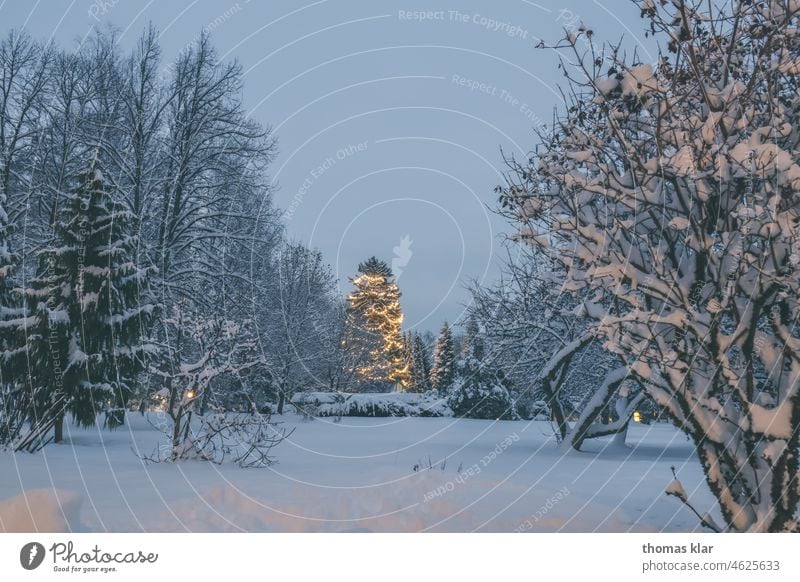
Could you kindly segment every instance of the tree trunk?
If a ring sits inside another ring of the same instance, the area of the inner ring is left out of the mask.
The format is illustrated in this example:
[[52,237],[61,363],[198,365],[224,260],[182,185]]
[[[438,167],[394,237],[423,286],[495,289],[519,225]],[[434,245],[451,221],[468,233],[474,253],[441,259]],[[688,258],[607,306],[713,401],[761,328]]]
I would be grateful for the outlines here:
[[628,431],[630,425],[630,421],[626,421],[622,429],[613,436],[612,443],[616,446],[620,446],[624,447]]
[[278,414],[281,415],[283,414],[284,407],[286,399],[285,392],[282,388],[279,391],[279,397],[277,411]]
[[593,337],[590,333],[584,333],[578,338],[565,345],[552,356],[541,373],[542,391],[545,395],[547,403],[551,411],[551,418],[558,424],[559,438],[562,443],[566,437],[569,429],[559,398],[559,394],[563,382],[567,374],[573,355],[591,341]]
[[552,412],[552,420],[556,423],[561,441],[565,439],[568,431],[568,427],[565,418],[560,402],[557,401],[557,396],[550,401],[550,405]]
[[172,445],[172,449],[171,456],[174,461],[177,457],[177,455],[181,441],[181,418],[183,417],[179,413],[174,419],[173,424]]
[[207,406],[208,394],[209,390],[204,389],[201,397],[200,406],[200,410],[199,412],[200,416],[204,416],[206,412],[207,408]]
[[551,418],[556,424],[558,429],[560,441],[563,442],[567,436],[569,429],[564,411],[559,398],[559,392],[568,368],[568,361],[556,371],[557,377],[554,384],[549,376],[543,382],[543,390],[549,396],[547,403],[551,411]]
[[581,413],[572,430],[564,440],[565,446],[579,450],[602,412],[606,409],[611,400],[615,396],[620,385],[629,376],[627,367],[621,366],[607,373],[601,386],[596,390],[589,402]]
[[54,442],[59,443],[63,441],[63,431],[64,413],[62,412],[57,415],[54,425]]

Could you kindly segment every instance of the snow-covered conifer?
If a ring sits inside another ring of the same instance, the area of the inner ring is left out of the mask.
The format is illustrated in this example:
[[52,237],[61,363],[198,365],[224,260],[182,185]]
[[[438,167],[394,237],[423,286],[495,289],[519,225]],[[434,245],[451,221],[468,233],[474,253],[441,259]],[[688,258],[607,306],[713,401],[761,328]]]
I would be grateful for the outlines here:
[[78,176],[74,190],[65,197],[65,205],[55,226],[54,238],[39,254],[38,273],[22,291],[32,316],[26,346],[31,364],[30,383],[37,400],[31,423],[39,426],[55,423],[55,442],[61,441],[64,412],[70,412],[78,424],[86,426],[94,423],[98,412],[104,408],[110,411],[108,422],[112,427],[122,422],[122,413],[132,385],[142,368],[148,346],[141,341],[142,331],[154,310],[154,303],[148,299],[146,288],[146,272],[133,262],[135,242],[129,233],[131,214],[114,199],[94,158],[88,169]]
[[424,341],[420,335],[416,333],[410,332],[406,335],[406,355],[409,367],[409,382],[406,391],[413,392],[425,392],[431,389],[430,367],[430,361],[427,348]]
[[487,356],[485,348],[485,339],[482,334],[475,316],[471,315],[467,322],[461,354],[455,365],[455,377],[448,398],[448,403],[456,416],[489,419],[518,419],[514,399],[511,392],[512,384],[500,367]]
[[368,353],[359,370],[359,375],[362,381],[373,384],[389,384],[403,386],[408,382],[408,368],[404,356],[404,343],[401,329],[403,317],[400,304],[401,294],[388,264],[374,257],[358,265],[358,275],[350,280],[356,288],[348,297],[349,305],[350,326],[356,330],[355,335]]
[[451,388],[455,377],[455,353],[451,328],[445,321],[434,349],[434,364],[431,373],[431,379],[432,387],[439,392],[440,395],[445,396]]
[[18,256],[11,252],[9,239],[10,229],[5,205],[6,199],[0,184],[0,445],[8,443],[13,440],[21,429],[26,415],[26,403],[25,392],[18,382],[23,372],[23,363],[21,359],[24,353],[24,347],[20,329],[24,312],[19,305],[19,299],[12,291],[12,276],[17,266]]

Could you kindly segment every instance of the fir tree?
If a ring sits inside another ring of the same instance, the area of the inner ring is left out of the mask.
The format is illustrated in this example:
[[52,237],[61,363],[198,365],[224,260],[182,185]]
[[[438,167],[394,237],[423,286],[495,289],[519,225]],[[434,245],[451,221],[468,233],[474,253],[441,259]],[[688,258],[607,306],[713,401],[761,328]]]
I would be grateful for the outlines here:
[[471,316],[467,323],[460,357],[455,366],[455,377],[448,398],[448,403],[455,416],[472,418],[513,420],[518,418],[511,383],[502,370],[487,358],[484,339],[481,333],[475,317]]
[[69,380],[64,376],[67,364],[70,333],[69,328],[68,298],[71,292],[65,276],[66,265],[60,262],[60,255],[72,250],[58,247],[54,240],[38,254],[37,276],[30,280],[27,287],[21,290],[30,316],[30,321],[25,330],[27,359],[29,363],[25,392],[30,401],[29,416],[30,432],[20,447],[33,449],[43,445],[46,434],[51,428],[55,427],[54,442],[60,442],[63,437],[63,419],[71,389]]
[[413,353],[414,363],[416,371],[417,385],[420,389],[419,391],[423,392],[431,390],[432,386],[431,381],[431,366],[428,349],[422,337],[417,333],[414,338]]
[[432,387],[438,391],[441,396],[447,394],[452,386],[455,376],[455,356],[452,333],[449,326],[446,321],[443,326],[436,344],[434,354],[434,366],[431,373]]
[[474,314],[469,317],[467,322],[462,349],[462,356],[468,355],[475,358],[479,361],[483,360],[485,356],[484,340],[479,328],[477,320]]
[[137,375],[142,371],[150,347],[142,338],[156,306],[147,291],[147,270],[136,266],[135,259],[137,241],[132,235],[135,216],[109,193],[99,169],[90,169],[89,175],[82,175],[83,188],[89,191],[89,214],[93,219],[87,230],[86,249],[82,278],[77,297],[81,308],[82,348],[87,357],[84,381],[95,390],[103,392],[111,391],[108,425],[112,428],[122,423],[125,409]]
[[367,356],[359,366],[358,375],[362,381],[369,383],[388,383],[405,387],[408,381],[408,367],[404,353],[404,340],[401,329],[403,318],[399,301],[401,294],[388,265],[374,256],[358,266],[359,275],[350,280],[357,289],[349,295],[348,320],[354,342],[359,345],[353,349],[365,350]]
[[20,312],[15,302],[12,292],[11,278],[16,266],[18,258],[9,248],[10,227],[5,207],[6,197],[0,189],[0,364],[0,385],[5,385],[11,382],[13,375],[10,365],[10,361],[13,357],[15,336],[15,319],[19,316]]
[[406,341],[407,358],[409,365],[409,381],[407,391],[414,392],[425,392],[431,389],[431,367],[427,348],[424,341],[420,335],[409,332]]
[[5,209],[6,197],[0,189],[0,444],[7,443],[14,438],[21,428],[26,412],[25,394],[17,382],[22,373],[21,360],[24,350],[18,329],[24,312],[17,303],[17,299],[13,293],[11,279],[19,257],[9,249],[9,237],[11,229]]
[[480,361],[470,355],[458,361],[456,367],[456,376],[451,390],[448,397],[448,404],[456,417],[504,420],[515,420],[519,418],[516,410],[511,383],[501,369]]
[[147,347],[140,341],[143,329],[155,307],[145,294],[146,271],[136,266],[133,260],[136,241],[130,236],[132,215],[110,195],[95,158],[88,171],[78,175],[78,184],[73,193],[67,196],[61,218],[55,225],[55,239],[39,255],[39,272],[24,291],[33,319],[28,335],[28,349],[32,370],[30,381],[36,404],[32,421],[41,426],[55,424],[55,442],[61,441],[64,412],[70,411],[79,425],[93,425],[98,412],[105,407],[109,408],[108,424],[112,427],[122,423],[124,408],[137,374],[141,371]]

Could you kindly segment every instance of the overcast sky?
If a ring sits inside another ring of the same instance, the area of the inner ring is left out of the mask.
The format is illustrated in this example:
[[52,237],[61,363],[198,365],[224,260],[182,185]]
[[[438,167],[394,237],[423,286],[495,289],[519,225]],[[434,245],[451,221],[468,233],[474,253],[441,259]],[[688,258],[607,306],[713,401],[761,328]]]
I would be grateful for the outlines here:
[[636,7],[627,0],[561,0],[482,2],[459,0],[402,2],[323,0],[317,2],[196,0],[161,1],[103,0],[90,1],[0,0],[0,27],[23,27],[39,39],[53,38],[59,45],[74,45],[96,28],[111,23],[120,30],[120,42],[127,50],[151,20],[161,33],[165,66],[205,28],[224,59],[238,59],[244,68],[244,101],[252,117],[274,128],[281,152],[270,170],[278,206],[285,210],[288,235],[322,251],[340,279],[344,293],[359,262],[373,254],[393,265],[402,293],[407,328],[438,330],[443,320],[457,321],[469,297],[463,286],[471,279],[488,282],[496,278],[503,237],[511,229],[490,210],[496,204],[495,186],[502,181],[502,154],[524,155],[536,145],[532,127],[549,121],[560,100],[556,85],[562,80],[555,51],[534,48],[539,41],[556,42],[566,27],[577,27],[581,20],[594,30],[596,40],[616,40],[624,34],[628,48],[638,47],[643,60],[652,59],[652,44],[643,45],[643,22]]

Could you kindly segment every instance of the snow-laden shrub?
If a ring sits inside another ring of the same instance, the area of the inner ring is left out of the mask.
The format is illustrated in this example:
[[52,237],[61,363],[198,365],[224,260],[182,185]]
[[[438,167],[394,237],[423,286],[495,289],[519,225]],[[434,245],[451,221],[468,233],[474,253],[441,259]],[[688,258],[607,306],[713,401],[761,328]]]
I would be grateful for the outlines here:
[[414,416],[432,417],[451,416],[452,412],[443,398],[439,398],[433,390],[425,393],[353,393],[331,392],[308,392],[295,394],[291,401],[298,411],[309,417],[353,416],[368,417],[391,417]]
[[[172,423],[151,422],[155,428],[159,429],[167,439],[169,443],[163,443],[149,456],[142,457],[145,462],[155,462],[191,460],[209,461],[218,464],[229,461],[243,468],[260,468],[269,466],[275,462],[271,450],[289,436],[292,431],[281,427],[279,423],[273,422],[270,414],[261,414],[257,412],[230,412],[220,407],[210,406],[210,411],[205,414],[196,414],[191,410],[181,417],[181,424]],[[176,434],[175,426],[182,427]],[[166,414],[160,418],[169,418]]]
[[537,420],[547,420],[551,417],[551,412],[550,408],[545,400],[534,400],[528,407],[527,412],[530,419]]
[[457,362],[457,374],[447,400],[455,416],[470,418],[511,420],[519,418],[512,396],[510,383],[500,369],[492,367],[479,361],[473,357],[468,357]]

